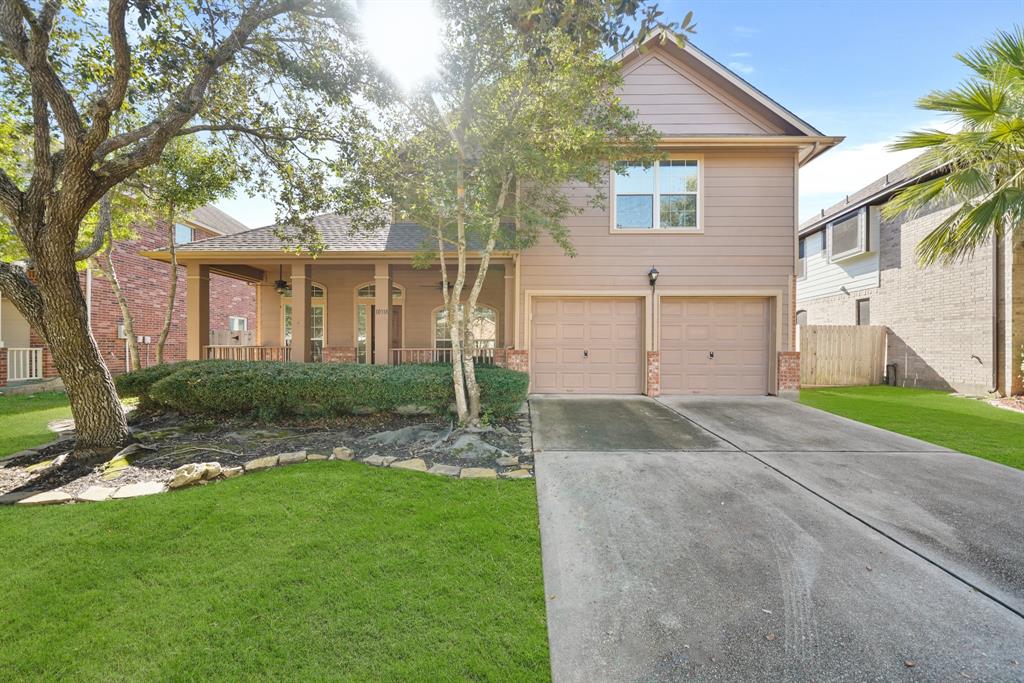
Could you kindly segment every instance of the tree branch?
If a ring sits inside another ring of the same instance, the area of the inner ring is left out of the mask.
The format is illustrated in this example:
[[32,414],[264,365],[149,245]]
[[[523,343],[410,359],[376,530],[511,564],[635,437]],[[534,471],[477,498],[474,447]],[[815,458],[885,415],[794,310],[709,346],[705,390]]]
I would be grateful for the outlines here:
[[128,0],[110,0],[108,10],[108,26],[114,58],[113,75],[104,93],[98,96],[93,104],[92,127],[85,138],[86,149],[96,147],[109,136],[110,129],[110,120],[113,113],[120,109],[126,95],[131,71],[131,54],[126,32],[125,19],[128,7]]
[[89,244],[77,251],[74,255],[74,261],[77,262],[88,259],[97,253],[104,245],[107,234],[111,232],[112,228],[112,203],[109,192],[99,201],[99,214],[97,223],[92,240]]
[[7,262],[0,261],[0,293],[12,301],[33,328],[41,333],[44,328],[42,316],[42,301],[36,286],[30,281],[25,271],[20,267]]
[[222,41],[208,58],[204,60],[203,65],[190,84],[163,111],[156,119],[145,127],[150,131],[144,135],[134,135],[140,145],[127,155],[103,162],[96,171],[97,176],[105,178],[104,189],[108,189],[136,171],[156,161],[169,140],[176,135],[201,107],[209,85],[220,68],[234,57],[245,45],[255,30],[262,24],[278,15],[301,10],[311,4],[314,0],[282,0],[258,9],[250,8],[242,15],[233,31]]
[[0,168],[0,207],[11,222],[15,222],[23,198],[23,194],[14,181]]
[[[49,59],[49,33],[57,8],[56,3],[51,0],[45,3],[42,16],[37,17],[23,0],[0,0],[0,35],[21,66],[27,71],[32,84],[40,89],[65,135],[68,145],[79,142],[84,131],[83,125],[73,99],[61,81]],[[31,30],[31,39],[26,35],[22,22],[27,23]]]

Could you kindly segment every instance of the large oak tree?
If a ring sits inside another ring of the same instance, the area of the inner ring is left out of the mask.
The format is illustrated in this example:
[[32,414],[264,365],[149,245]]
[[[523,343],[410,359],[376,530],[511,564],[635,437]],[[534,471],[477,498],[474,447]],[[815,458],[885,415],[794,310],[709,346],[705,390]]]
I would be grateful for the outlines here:
[[[279,219],[302,225],[301,216],[334,208],[324,151],[344,153],[366,122],[354,100],[373,75],[356,39],[348,6],[339,0],[109,0],[104,6],[83,0],[0,0],[0,126],[16,140],[0,143],[0,243],[15,245],[24,252],[24,264],[0,259],[0,288],[45,340],[68,392],[76,425],[78,458],[124,443],[128,436],[125,416],[88,327],[86,307],[75,265],[100,251],[106,238],[100,230],[87,239],[82,221],[106,193],[158,161],[168,143],[184,135],[214,136],[235,153],[250,191],[275,194]],[[303,242],[316,245],[316,236],[305,232]]]

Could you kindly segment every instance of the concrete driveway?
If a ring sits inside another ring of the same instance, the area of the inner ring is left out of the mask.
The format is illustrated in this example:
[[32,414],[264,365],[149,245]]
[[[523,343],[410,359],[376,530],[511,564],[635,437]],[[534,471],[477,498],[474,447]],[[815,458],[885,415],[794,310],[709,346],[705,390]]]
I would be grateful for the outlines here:
[[626,398],[535,397],[531,398],[546,591],[553,672],[557,681],[764,680],[1024,680],[1024,473],[775,398]]

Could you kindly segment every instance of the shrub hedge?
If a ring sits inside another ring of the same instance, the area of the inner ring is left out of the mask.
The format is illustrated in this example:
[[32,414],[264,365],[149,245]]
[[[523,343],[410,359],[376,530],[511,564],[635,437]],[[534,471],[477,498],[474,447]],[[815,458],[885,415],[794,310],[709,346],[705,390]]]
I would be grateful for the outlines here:
[[[438,365],[379,366],[358,364],[308,364],[277,362],[191,361],[153,367],[119,376],[116,383],[122,396],[138,396],[141,406],[172,409],[183,413],[210,415],[248,415],[267,420],[288,417],[330,417],[365,411],[386,412],[405,406],[416,406],[440,413],[447,411],[454,400],[450,366]],[[500,368],[482,367],[477,369],[483,410],[490,416],[501,418],[512,416],[526,398],[528,383],[527,374]]]

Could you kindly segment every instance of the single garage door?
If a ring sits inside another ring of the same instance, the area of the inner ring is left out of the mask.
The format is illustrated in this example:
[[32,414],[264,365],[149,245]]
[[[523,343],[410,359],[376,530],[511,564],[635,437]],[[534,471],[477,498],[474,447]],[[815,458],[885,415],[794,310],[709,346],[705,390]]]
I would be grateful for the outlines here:
[[766,394],[768,390],[769,314],[768,300],[760,298],[666,298],[661,301],[660,315],[661,391],[666,394]]
[[643,392],[642,371],[642,310],[640,298],[539,298],[534,300],[532,318],[531,360],[532,372],[532,391],[539,393],[581,393],[638,394]]

